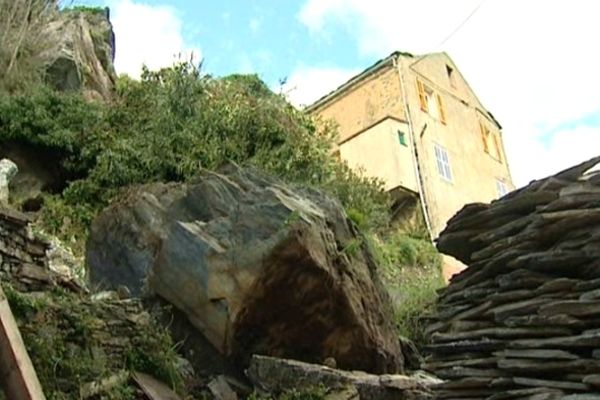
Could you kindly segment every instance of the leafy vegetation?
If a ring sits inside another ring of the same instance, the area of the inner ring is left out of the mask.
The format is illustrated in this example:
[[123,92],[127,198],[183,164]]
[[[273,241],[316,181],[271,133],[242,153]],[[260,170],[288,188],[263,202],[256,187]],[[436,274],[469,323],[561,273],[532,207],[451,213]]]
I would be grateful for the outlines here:
[[[52,156],[64,182],[64,190],[49,199],[43,219],[47,233],[62,235],[64,239],[82,240],[85,236],[85,230],[94,214],[108,203],[113,196],[128,185],[158,181],[185,181],[194,178],[202,168],[213,169],[228,161],[260,167],[288,181],[323,189],[338,197],[356,221],[366,230],[385,227],[388,216],[388,198],[377,181],[359,176],[329,155],[334,133],[331,129],[318,130],[312,119],[273,93],[256,76],[234,75],[219,80],[203,74],[192,63],[183,63],[154,72],[145,69],[140,82],[122,76],[117,85],[117,95],[113,104],[87,103],[80,95],[60,93],[44,87],[16,95],[0,94],[0,142],[20,142]],[[68,216],[70,229],[65,231],[64,216]]]
[[391,296],[394,308],[395,320],[399,334],[410,339],[418,345],[423,345],[426,341],[422,317],[434,307],[437,296],[436,291],[444,285],[441,268],[441,257],[431,242],[426,238],[410,235],[402,231],[395,231],[382,240],[372,236],[370,241],[375,251],[380,267],[380,272],[384,282]]
[[103,7],[86,6],[82,5],[77,5],[67,9],[67,11],[82,12],[92,14],[104,14],[105,12],[105,8]]
[[[19,326],[23,338],[47,398],[57,400],[80,398],[81,390],[91,383],[115,376],[115,372],[137,371],[150,373],[180,391],[184,390],[183,380],[177,369],[177,356],[174,345],[168,333],[149,318],[141,323],[136,330],[121,308],[102,303],[95,303],[76,294],[57,289],[42,293],[22,293],[15,290],[7,283],[3,283],[3,288]],[[125,375],[125,379],[105,391],[102,398],[109,400],[123,400],[139,398]]]

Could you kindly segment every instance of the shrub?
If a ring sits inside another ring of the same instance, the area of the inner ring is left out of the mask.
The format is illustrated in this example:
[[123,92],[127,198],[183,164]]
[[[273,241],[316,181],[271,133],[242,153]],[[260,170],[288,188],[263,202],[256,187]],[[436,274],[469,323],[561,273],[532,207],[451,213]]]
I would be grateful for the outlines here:
[[[71,222],[82,224],[74,230],[82,233],[92,216],[123,188],[129,185],[157,181],[185,181],[193,178],[202,168],[213,169],[228,161],[256,166],[282,178],[286,181],[323,189],[340,199],[351,215],[364,229],[375,229],[387,225],[389,202],[378,181],[361,177],[329,155],[335,132],[329,129],[318,130],[310,117],[293,107],[282,97],[275,94],[255,75],[234,75],[219,79],[204,75],[192,63],[182,63],[157,71],[144,70],[140,82],[122,76],[117,83],[115,101],[110,104],[88,103],[80,95],[59,93],[41,86],[25,95],[0,95],[0,143],[15,141],[39,148],[46,154],[51,154],[63,177],[65,189],[52,205],[60,207],[68,217],[78,216]],[[57,231],[58,216],[46,213],[46,221],[53,222],[51,233]]]
[[383,240],[376,236],[370,236],[370,240],[380,266],[380,271],[385,285],[390,293],[394,309],[395,320],[399,334],[410,339],[418,345],[425,344],[424,328],[422,319],[423,315],[432,310],[437,298],[437,290],[444,285],[441,269],[441,257],[429,239],[417,238],[408,235],[400,230],[391,233]]
[[[122,371],[149,372],[183,394],[186,390],[183,378],[177,368],[177,357],[175,346],[167,332],[150,316],[144,321],[143,314],[139,322],[133,323],[128,314],[133,309],[131,305],[112,303],[95,302],[79,295],[58,288],[38,293],[20,292],[4,281],[2,287],[10,304],[31,360],[48,399],[68,399],[81,398],[80,391],[84,385],[112,377]],[[101,394],[101,398],[109,400],[122,400],[139,398],[125,379],[123,382]]]

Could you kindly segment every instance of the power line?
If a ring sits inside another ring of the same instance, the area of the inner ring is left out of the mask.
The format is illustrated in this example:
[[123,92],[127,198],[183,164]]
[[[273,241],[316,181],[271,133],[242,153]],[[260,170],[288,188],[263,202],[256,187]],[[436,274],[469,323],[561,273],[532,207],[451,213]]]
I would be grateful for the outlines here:
[[471,18],[481,7],[485,2],[487,0],[482,0],[465,19],[437,46],[440,47],[442,46],[457,33]]
[[[442,46],[458,32],[471,18],[481,7],[485,2],[487,0],[481,0],[480,2],[462,22],[434,49],[438,49]],[[410,68],[414,67],[414,66],[428,57],[432,52],[427,53],[416,61],[409,65]]]

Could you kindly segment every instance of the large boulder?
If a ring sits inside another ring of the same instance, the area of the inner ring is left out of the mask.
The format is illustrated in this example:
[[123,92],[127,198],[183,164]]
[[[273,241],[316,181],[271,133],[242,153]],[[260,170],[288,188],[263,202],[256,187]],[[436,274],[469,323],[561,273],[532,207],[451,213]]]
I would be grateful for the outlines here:
[[218,173],[204,172],[194,184],[153,184],[135,188],[100,214],[92,225],[87,251],[89,277],[93,285],[114,288],[124,284],[136,295],[145,289],[166,299],[186,314],[192,324],[223,354],[240,365],[247,365],[251,354],[255,353],[318,362],[333,357],[339,367],[379,373],[400,372],[404,367],[397,337],[392,326],[389,300],[379,280],[371,251],[336,201],[316,191],[294,189],[253,170],[230,165]]
[[63,10],[45,27],[44,36],[53,44],[40,56],[46,69],[47,82],[58,89],[65,91],[83,91],[88,98],[108,100],[112,97],[116,76],[113,64],[115,51],[115,36],[110,22],[108,9],[82,8],[70,10]]

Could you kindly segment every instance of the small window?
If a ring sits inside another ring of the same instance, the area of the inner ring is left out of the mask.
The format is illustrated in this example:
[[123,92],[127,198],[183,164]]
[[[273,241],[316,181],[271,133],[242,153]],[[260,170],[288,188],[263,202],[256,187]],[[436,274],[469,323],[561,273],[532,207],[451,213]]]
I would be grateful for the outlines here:
[[480,121],[480,133],[483,145],[483,150],[493,158],[502,164],[502,152],[499,138],[499,134],[496,132],[491,132],[489,128],[486,125],[486,124]]
[[451,67],[447,65],[446,66],[446,70],[449,82],[451,87],[456,88],[455,77],[454,69]]
[[417,80],[417,86],[421,110],[427,113],[433,117],[438,119],[444,124],[446,124],[446,115],[444,105],[441,97],[439,93],[434,92],[431,88],[419,80]]
[[449,182],[452,182],[452,174],[449,159],[447,152],[445,148],[435,143],[434,147],[438,172],[442,178]]
[[489,145],[488,143],[490,131],[489,130],[484,124],[484,123],[480,121],[480,132],[483,145],[483,148],[484,152],[489,154]]
[[398,139],[401,145],[407,146],[406,138],[406,134],[403,132],[399,130],[397,131],[398,137]]
[[498,196],[498,197],[502,197],[506,195],[508,192],[509,191],[507,186],[503,180],[497,179],[496,180],[496,185]]

